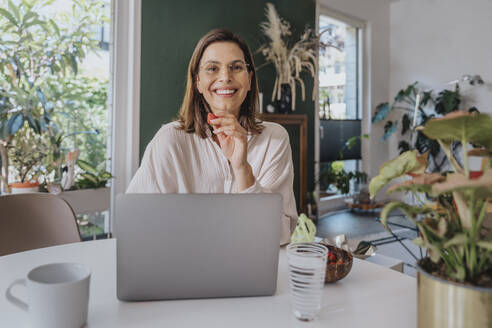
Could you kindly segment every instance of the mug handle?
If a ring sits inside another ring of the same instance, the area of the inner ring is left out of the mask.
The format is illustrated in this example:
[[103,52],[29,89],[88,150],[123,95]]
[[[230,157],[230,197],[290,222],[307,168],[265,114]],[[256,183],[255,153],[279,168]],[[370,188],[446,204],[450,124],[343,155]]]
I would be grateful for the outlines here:
[[26,286],[26,279],[17,279],[10,285],[6,291],[6,296],[7,300],[21,309],[27,312],[28,311],[28,307],[27,303],[12,295],[11,290],[14,286],[19,285]]

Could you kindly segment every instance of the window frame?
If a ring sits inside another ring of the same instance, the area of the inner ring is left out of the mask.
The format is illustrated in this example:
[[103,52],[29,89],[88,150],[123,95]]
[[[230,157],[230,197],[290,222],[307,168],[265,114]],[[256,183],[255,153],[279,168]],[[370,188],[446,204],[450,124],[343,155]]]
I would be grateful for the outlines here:
[[111,72],[113,87],[113,94],[111,98],[113,105],[111,133],[111,171],[115,177],[112,182],[111,189],[111,221],[110,231],[114,231],[115,222],[114,217],[115,199],[117,195],[125,192],[139,165],[140,115],[140,93],[141,25],[142,0],[113,0],[112,7],[114,20],[112,37],[114,42],[111,67]]
[[[337,20],[341,21],[358,29],[357,38],[358,45],[356,66],[357,74],[357,80],[356,84],[357,92],[356,107],[357,116],[362,113],[361,118],[362,124],[361,128],[362,134],[367,133],[370,120],[370,108],[364,104],[370,104],[368,85],[367,81],[365,80],[369,73],[368,69],[367,56],[369,52],[369,48],[365,41],[369,40],[368,33],[368,27],[365,21],[330,8],[317,2],[316,11],[316,31],[319,31],[319,19],[320,15],[328,16]],[[332,197],[328,200],[321,201],[319,197],[320,193],[319,182],[315,186],[318,215],[320,216],[329,211],[339,210],[345,208],[344,199],[351,196],[346,195],[342,195],[338,197]],[[316,93],[314,122],[315,128],[315,179],[318,179],[320,170],[320,153],[319,149],[320,143],[320,131],[319,104],[319,92]],[[361,143],[361,149],[362,157],[365,158],[369,144],[363,137]],[[358,168],[366,172],[368,167],[366,161],[362,161],[362,169],[357,164]],[[315,87],[319,90],[319,79],[317,75],[315,83]]]

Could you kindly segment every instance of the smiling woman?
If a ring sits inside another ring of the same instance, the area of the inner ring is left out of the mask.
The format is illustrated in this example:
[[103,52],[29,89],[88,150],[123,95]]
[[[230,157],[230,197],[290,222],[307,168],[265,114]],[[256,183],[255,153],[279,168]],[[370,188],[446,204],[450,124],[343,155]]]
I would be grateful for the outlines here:
[[[159,130],[147,147],[140,167],[131,182],[127,192],[133,193],[280,193],[283,197],[283,213],[281,231],[281,244],[289,242],[291,233],[297,221],[296,205],[293,190],[293,168],[291,150],[287,132],[280,124],[257,121],[258,91],[256,72],[251,53],[247,45],[241,38],[226,30],[213,30],[205,35],[198,43],[194,51],[188,67],[186,91],[177,121],[166,124]],[[208,125],[206,117],[210,117]]]

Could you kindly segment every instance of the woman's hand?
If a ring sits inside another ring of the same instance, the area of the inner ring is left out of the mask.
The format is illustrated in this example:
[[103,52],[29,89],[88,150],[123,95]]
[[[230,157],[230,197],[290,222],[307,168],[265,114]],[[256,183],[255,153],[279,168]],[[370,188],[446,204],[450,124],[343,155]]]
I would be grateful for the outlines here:
[[221,148],[225,156],[230,162],[238,181],[238,191],[241,191],[247,188],[253,184],[255,180],[250,166],[247,160],[247,139],[248,133],[239,123],[234,115],[223,112],[215,113],[218,118],[210,121],[214,129],[214,134],[216,134]]
[[248,165],[247,158],[247,132],[239,123],[234,115],[222,112],[216,114],[217,118],[210,121],[214,129],[213,133],[216,134],[221,148],[225,156],[230,162],[233,169],[240,169]]

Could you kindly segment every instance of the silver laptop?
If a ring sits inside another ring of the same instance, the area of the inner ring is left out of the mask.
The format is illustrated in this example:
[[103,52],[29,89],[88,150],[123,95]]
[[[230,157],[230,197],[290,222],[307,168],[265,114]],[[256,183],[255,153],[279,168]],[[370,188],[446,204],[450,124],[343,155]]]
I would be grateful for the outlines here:
[[120,300],[134,301],[197,298],[255,296],[273,295],[276,289],[282,206],[282,196],[278,194],[119,194],[116,200],[115,225],[115,236],[117,240],[117,296]]

